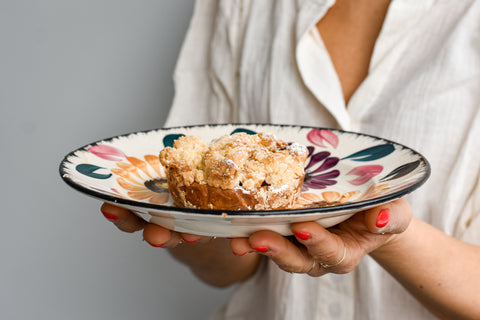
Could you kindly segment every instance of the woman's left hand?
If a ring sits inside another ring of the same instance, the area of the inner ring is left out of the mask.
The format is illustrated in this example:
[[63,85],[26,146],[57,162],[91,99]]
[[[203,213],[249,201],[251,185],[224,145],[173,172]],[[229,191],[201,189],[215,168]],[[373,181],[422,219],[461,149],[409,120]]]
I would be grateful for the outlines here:
[[401,233],[407,229],[412,218],[411,208],[407,201],[403,198],[356,214],[347,220],[333,227],[326,229],[315,222],[303,222],[293,224],[291,228],[295,236],[294,241],[275,232],[265,230],[254,233],[248,238],[236,238],[231,240],[231,247],[234,254],[240,256],[253,252],[259,253],[268,257],[286,272],[299,273],[305,273],[311,276],[321,276],[329,272],[338,273],[346,273],[352,271],[364,256],[372,252],[386,243],[397,234]]

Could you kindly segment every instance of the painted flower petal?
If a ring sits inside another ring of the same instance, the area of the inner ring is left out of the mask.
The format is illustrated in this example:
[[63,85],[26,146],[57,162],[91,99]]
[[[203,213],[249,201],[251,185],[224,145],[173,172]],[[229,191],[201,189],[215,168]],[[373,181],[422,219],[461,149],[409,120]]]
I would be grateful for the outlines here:
[[154,169],[158,176],[162,177],[162,173],[160,167],[161,166],[160,163],[159,158],[158,156],[150,155],[145,155],[144,157],[146,162]]
[[307,139],[314,144],[321,147],[325,147],[324,141],[325,142],[326,142],[335,148],[337,148],[339,141],[338,136],[333,132],[329,130],[323,129],[312,129],[307,135]]
[[370,185],[368,188],[361,197],[363,199],[367,199],[374,198],[385,193],[390,191],[390,189],[391,189],[389,185],[385,183],[386,184],[378,184],[380,185],[374,184]]
[[375,187],[369,196],[369,198],[371,197],[375,197],[387,192],[390,190],[390,186],[387,184],[379,184],[381,185],[376,185]]
[[315,180],[317,181],[325,179],[332,179],[336,178],[340,175],[340,171],[338,170],[334,170],[321,174],[313,175],[309,175],[307,179],[311,180]]
[[307,146],[308,153],[308,157],[311,157],[315,149],[315,147],[311,146]]
[[333,185],[337,183],[337,181],[332,179],[337,178],[340,174],[341,173],[337,170],[333,170],[331,171],[326,173],[314,175],[307,175],[304,181],[302,190],[306,192],[309,188],[318,189],[322,189],[327,187],[325,186]]
[[113,175],[110,173],[106,174],[98,173],[97,171],[102,169],[106,169],[99,166],[94,165],[90,164],[78,164],[75,168],[78,172],[86,176],[97,179],[107,179],[111,177]]
[[300,197],[298,199],[294,208],[304,208],[313,207],[325,203],[321,196],[315,193],[303,192],[305,193],[301,193]]
[[348,171],[347,175],[355,175],[359,177],[355,179],[348,182],[352,183],[350,184],[357,185],[355,186],[361,185],[367,182],[372,178],[382,172],[383,168],[383,166],[379,165],[367,165],[365,166],[360,166],[353,169],[349,172]]
[[393,144],[382,144],[384,145],[379,145],[362,150],[344,158],[342,160],[346,159],[350,159],[354,161],[370,161],[379,159],[384,157],[388,155],[393,152],[395,148]]
[[117,182],[123,189],[131,191],[136,191],[136,192],[140,191],[144,191],[146,189],[144,185],[141,185],[133,183],[125,178],[119,177],[116,179]]
[[327,187],[328,186],[334,185],[338,182],[334,180],[325,179],[323,180],[311,180],[304,182],[303,187],[303,191],[307,191],[309,188],[316,189],[323,189]]
[[322,196],[325,201],[329,203],[337,202],[340,199],[341,195],[339,192],[333,191],[324,191],[326,192],[322,192]]
[[169,193],[161,193],[159,194],[154,194],[149,200],[150,203],[158,204],[162,204],[166,203],[169,199]]
[[294,206],[293,205],[293,209],[298,209],[308,207],[312,202],[308,200],[302,198],[298,198],[298,199]]
[[174,141],[180,137],[185,136],[184,134],[167,134],[163,139],[163,143],[165,147],[173,147],[174,143]]
[[134,166],[140,170],[145,174],[152,179],[153,179],[148,169],[147,164],[146,162],[135,157],[128,157],[127,160]]
[[312,155],[308,164],[305,168],[306,169],[307,169],[313,166],[326,158],[330,155],[330,153],[326,151],[323,151]]
[[358,199],[361,194],[361,192],[357,190],[353,191],[352,191],[344,193],[340,199],[339,202],[344,203],[348,201],[352,201]]
[[[130,163],[124,162],[117,162],[116,164],[118,168],[128,173],[129,177],[126,178],[129,179],[133,181],[132,179],[137,179],[142,180],[142,178],[138,172],[137,167],[136,167]],[[112,172],[115,173],[117,173],[113,170],[117,168],[112,168]],[[124,177],[126,176],[124,175],[120,175]]]
[[396,179],[404,176],[408,174],[414,170],[420,165],[420,161],[418,159],[417,161],[411,162],[398,167],[397,168],[393,170],[383,178],[379,181],[386,181]]
[[305,193],[301,193],[301,198],[302,198],[309,201],[310,202],[317,202],[322,201],[318,194],[314,193],[304,192]]
[[149,190],[144,190],[146,191],[133,192],[135,191],[129,192],[128,191],[128,196],[136,200],[144,200],[148,199],[154,195],[156,194]]
[[88,148],[88,151],[101,158],[106,160],[115,161],[120,161],[126,158],[127,157],[124,152],[123,152],[117,148],[107,145],[95,145]]
[[250,135],[255,135],[257,132],[254,131],[249,129],[242,128],[238,128],[234,130],[230,133],[232,135],[233,134],[242,132]]
[[312,174],[328,170],[334,167],[339,161],[339,159],[335,157],[330,157],[332,158],[327,158],[322,164],[320,167],[309,173]]

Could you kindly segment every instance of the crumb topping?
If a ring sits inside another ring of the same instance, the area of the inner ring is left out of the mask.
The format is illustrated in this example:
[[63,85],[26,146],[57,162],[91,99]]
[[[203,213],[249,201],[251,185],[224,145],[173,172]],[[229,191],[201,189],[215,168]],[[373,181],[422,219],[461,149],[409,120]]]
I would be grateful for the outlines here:
[[268,133],[259,133],[255,135],[249,135],[245,133],[236,133],[232,135],[226,135],[214,140],[208,145],[196,136],[183,136],[175,141],[173,148],[167,147],[160,152],[160,161],[167,171],[173,169],[182,172],[184,185],[188,185],[195,182],[225,189],[239,189],[246,193],[266,185],[272,192],[280,192],[298,184],[298,180],[304,177],[304,164],[308,155],[307,147],[297,143],[289,144]]

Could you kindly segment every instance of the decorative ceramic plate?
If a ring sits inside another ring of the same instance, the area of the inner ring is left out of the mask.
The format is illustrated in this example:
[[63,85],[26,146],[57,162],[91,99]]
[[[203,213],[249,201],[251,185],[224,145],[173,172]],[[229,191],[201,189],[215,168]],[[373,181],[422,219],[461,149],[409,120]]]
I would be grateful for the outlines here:
[[[316,221],[325,227],[330,227],[347,219],[357,212],[397,199],[415,190],[427,180],[430,174],[429,164],[423,156],[409,148],[391,141],[363,134],[330,129],[285,125],[237,124],[178,127],[133,133],[95,142],[80,148],[66,155],[60,165],[60,174],[64,181],[76,190],[103,201],[126,207],[151,222],[176,231],[223,237],[247,236],[258,230],[269,229],[284,235],[291,235],[290,224],[303,221]],[[307,146],[309,153],[305,168],[306,174],[302,192],[295,209],[268,211],[233,211],[183,208],[175,206],[169,194],[164,172],[158,158],[159,151],[167,146],[172,146],[175,139],[183,135],[196,135],[207,143],[216,138],[235,132],[245,132],[251,134],[262,132],[272,133],[286,142],[297,142]]]

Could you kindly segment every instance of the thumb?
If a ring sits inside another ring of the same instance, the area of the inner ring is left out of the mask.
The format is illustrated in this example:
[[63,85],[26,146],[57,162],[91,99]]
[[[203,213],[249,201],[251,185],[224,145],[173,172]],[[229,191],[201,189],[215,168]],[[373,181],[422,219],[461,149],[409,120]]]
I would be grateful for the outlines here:
[[391,234],[397,234],[406,230],[412,218],[412,210],[408,202],[404,198],[400,198],[391,202],[370,209],[365,212],[365,223],[369,231],[373,233],[380,234],[386,233]]

